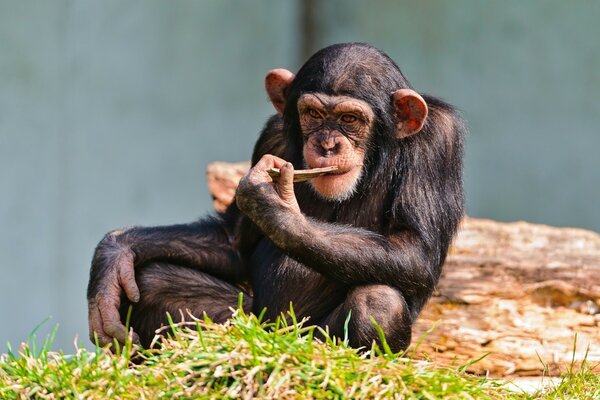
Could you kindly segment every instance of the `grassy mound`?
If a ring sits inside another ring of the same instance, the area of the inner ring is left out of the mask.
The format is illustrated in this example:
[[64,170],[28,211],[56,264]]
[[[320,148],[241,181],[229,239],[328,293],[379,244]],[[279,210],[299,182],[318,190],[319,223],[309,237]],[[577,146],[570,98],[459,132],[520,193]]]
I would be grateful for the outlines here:
[[447,368],[409,359],[406,354],[392,354],[384,344],[381,349],[374,345],[370,350],[361,354],[341,343],[330,340],[324,343],[312,339],[315,327],[304,327],[294,319],[293,310],[288,314],[289,325],[284,318],[271,323],[261,323],[260,318],[238,310],[231,321],[223,326],[207,320],[191,322],[198,331],[182,325],[174,326],[175,334],[164,340],[159,349],[136,351],[128,344],[113,354],[101,348],[91,351],[79,348],[73,356],[48,351],[50,337],[38,352],[34,340],[21,346],[17,354],[11,351],[0,358],[0,399],[57,398],[118,399],[227,398],[272,398],[276,399],[345,398],[482,399],[529,398],[599,398],[600,377],[581,371],[566,374],[563,382],[550,393],[529,395],[507,391],[502,382],[466,374],[463,367]]

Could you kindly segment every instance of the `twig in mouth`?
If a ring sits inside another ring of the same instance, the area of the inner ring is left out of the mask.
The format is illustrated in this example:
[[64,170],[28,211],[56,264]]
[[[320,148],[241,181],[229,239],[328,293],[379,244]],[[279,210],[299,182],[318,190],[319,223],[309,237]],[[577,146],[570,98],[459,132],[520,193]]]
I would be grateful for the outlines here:
[[[301,182],[306,181],[313,178],[331,173],[336,171],[340,168],[337,166],[327,166],[329,167],[316,168],[312,169],[300,170],[294,170],[294,182]],[[280,176],[280,168],[271,168],[267,170],[267,172],[275,183],[279,180]]]

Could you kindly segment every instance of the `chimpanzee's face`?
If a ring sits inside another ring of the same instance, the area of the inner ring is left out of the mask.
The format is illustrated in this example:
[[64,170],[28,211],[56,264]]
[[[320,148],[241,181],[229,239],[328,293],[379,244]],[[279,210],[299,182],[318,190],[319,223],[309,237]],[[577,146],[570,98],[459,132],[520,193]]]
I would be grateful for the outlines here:
[[299,99],[297,105],[303,140],[303,157],[307,168],[315,168],[331,166],[339,166],[336,173],[315,178],[311,180],[311,185],[319,195],[326,199],[340,201],[349,198],[354,192],[361,177],[368,142],[373,124],[374,114],[369,104],[364,101],[355,98],[343,96],[332,96],[320,93],[305,93]]
[[[317,78],[307,76],[296,78],[292,72],[284,69],[269,70],[265,79],[265,87],[268,95],[277,112],[283,116],[289,99],[297,99],[296,104],[290,104],[290,109],[297,108],[303,144],[302,155],[306,167],[311,168],[337,166],[338,170],[332,174],[311,179],[311,185],[321,197],[335,201],[342,201],[350,198],[355,191],[361,178],[369,144],[373,142],[373,128],[376,124],[374,109],[370,104],[357,98],[339,95],[329,95],[322,92],[315,92],[313,88],[324,87],[326,93],[337,92],[333,86],[340,87],[348,83],[343,80],[348,76],[338,70],[322,72],[319,68],[327,62],[313,61],[319,66],[316,71]],[[388,134],[398,139],[403,140],[419,132],[424,126],[428,111],[427,102],[416,92],[397,83],[400,87],[388,90],[377,90],[382,96],[381,100],[391,102],[391,116],[395,125]],[[379,71],[365,70],[364,62],[354,64],[353,68],[361,74],[364,85],[373,85],[373,76],[379,76]],[[318,78],[323,82],[319,84],[312,81]],[[312,62],[310,59],[301,70]],[[294,131],[286,133],[297,134],[295,126]],[[290,118],[294,114],[285,114]],[[374,62],[374,69],[379,64]],[[349,84],[359,85],[353,81]]]

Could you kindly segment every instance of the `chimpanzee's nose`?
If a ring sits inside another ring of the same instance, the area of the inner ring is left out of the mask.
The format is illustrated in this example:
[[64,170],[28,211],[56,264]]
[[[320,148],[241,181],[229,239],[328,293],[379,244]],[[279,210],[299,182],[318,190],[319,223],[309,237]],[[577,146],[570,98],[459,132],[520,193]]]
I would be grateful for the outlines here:
[[329,153],[333,153],[337,151],[337,148],[339,144],[339,138],[335,135],[330,134],[326,135],[323,135],[320,140],[320,145],[325,152]]

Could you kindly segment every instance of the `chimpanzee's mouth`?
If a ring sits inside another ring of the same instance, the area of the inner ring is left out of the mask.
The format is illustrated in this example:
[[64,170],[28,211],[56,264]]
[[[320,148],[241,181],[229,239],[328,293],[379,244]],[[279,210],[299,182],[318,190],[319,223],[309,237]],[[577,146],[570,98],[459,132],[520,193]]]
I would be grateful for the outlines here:
[[334,171],[329,172],[325,175],[322,176],[335,176],[344,175],[350,172],[351,172],[357,168],[361,168],[361,166],[357,165],[356,166],[352,166],[338,167],[338,169]]

